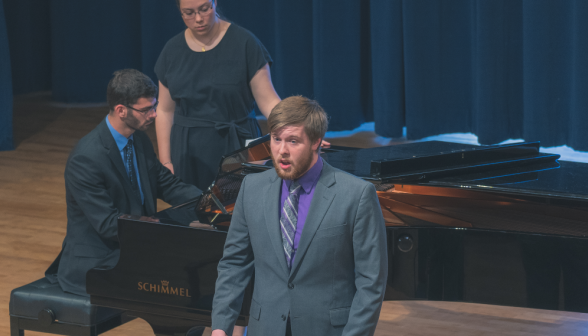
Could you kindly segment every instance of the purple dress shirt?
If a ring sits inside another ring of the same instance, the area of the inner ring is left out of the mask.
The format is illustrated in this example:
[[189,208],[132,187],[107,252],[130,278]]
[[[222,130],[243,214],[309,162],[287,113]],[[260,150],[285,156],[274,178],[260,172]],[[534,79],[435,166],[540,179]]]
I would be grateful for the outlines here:
[[[321,174],[323,166],[322,158],[319,157],[316,163],[302,176],[297,180],[302,189],[299,194],[298,213],[297,225],[294,240],[292,258],[292,264],[294,261],[301,235],[311,203],[314,194],[315,188]],[[289,193],[289,187],[293,180],[283,180],[281,188],[281,195],[279,212],[281,220],[283,206],[285,201],[288,197]],[[280,225],[279,222],[275,225]]]

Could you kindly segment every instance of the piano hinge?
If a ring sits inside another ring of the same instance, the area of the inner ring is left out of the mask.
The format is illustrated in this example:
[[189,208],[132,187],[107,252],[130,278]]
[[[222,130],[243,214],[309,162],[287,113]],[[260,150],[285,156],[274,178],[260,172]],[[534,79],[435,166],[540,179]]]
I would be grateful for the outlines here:
[[222,213],[226,215],[230,213],[225,209],[225,208],[220,201],[212,191],[211,190],[210,194],[214,202],[221,211]]

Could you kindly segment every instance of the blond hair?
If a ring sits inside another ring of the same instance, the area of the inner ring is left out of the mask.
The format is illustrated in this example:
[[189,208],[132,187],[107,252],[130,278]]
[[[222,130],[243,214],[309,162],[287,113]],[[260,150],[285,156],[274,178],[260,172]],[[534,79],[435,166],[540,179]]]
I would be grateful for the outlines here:
[[300,125],[304,125],[304,130],[312,143],[315,143],[318,139],[323,139],[328,127],[328,120],[327,115],[324,110],[317,101],[301,96],[291,96],[278,103],[272,110],[268,120],[269,132],[272,133],[286,126]]

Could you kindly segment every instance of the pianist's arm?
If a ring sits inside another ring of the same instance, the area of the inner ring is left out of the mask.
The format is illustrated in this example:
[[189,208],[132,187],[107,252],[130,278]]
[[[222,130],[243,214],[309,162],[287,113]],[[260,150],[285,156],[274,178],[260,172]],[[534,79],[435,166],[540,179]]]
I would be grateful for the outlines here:
[[251,246],[247,223],[244,213],[243,202],[245,186],[248,177],[244,177],[235,206],[224,249],[223,257],[218,266],[218,275],[213,303],[212,322],[212,330],[222,329],[228,336],[232,334],[234,324],[241,310],[244,291],[252,276],[253,272],[253,252]]
[[[65,178],[68,203],[76,206],[68,207],[68,211],[75,212],[74,216],[83,216],[103,239],[118,241],[118,235],[117,218],[123,214],[115,204],[119,206],[127,199],[124,189],[120,184],[120,180],[114,177],[116,172],[105,169],[103,162],[96,162],[96,158],[82,154],[76,154],[69,159],[65,172]],[[200,190],[194,186],[183,183],[180,179],[172,174],[169,170],[162,166],[158,159],[148,161],[153,162],[154,166],[147,167],[148,174],[147,179],[151,178],[153,169],[157,172],[157,196],[172,205],[178,205],[195,198],[201,194]],[[154,196],[145,193],[145,198]],[[143,175],[140,180],[144,180]]]
[[158,169],[157,197],[174,206],[179,205],[197,197],[202,194],[202,191],[195,186],[184,183],[169,170],[162,165],[157,159],[154,162],[155,167],[153,169]]
[[[111,194],[107,191],[110,183],[116,183],[116,181],[108,181],[105,175],[101,170],[101,165],[96,163],[88,156],[79,154],[70,158],[65,171],[66,195],[69,204],[76,204],[78,207],[68,206],[68,211],[77,212],[81,210],[81,214],[74,214],[72,215],[84,216],[102,238],[117,241],[117,219],[121,214],[115,206]],[[120,197],[127,197],[123,193]]]

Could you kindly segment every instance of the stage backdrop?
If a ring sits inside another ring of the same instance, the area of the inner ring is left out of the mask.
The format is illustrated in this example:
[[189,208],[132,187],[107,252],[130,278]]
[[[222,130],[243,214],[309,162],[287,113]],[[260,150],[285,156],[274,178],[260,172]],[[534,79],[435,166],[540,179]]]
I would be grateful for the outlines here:
[[[511,138],[523,138],[528,141],[540,140],[543,146],[568,145],[580,150],[588,150],[588,133],[583,130],[588,121],[588,20],[588,0],[367,0],[342,2],[338,0],[255,0],[218,0],[218,5],[226,18],[252,31],[265,45],[273,57],[272,78],[281,97],[300,94],[317,99],[331,116],[330,130],[350,130],[367,121],[375,121],[377,134],[388,137],[400,137],[406,125],[408,140],[449,132],[474,132],[483,144],[495,143]],[[56,100],[64,102],[104,102],[106,85],[114,70],[127,67],[137,68],[154,77],[153,66],[165,41],[182,30],[183,25],[174,0],[116,0],[88,1],[4,0],[8,18],[21,22],[8,25],[12,58],[20,60],[13,66],[15,88],[21,93],[49,86]],[[39,40],[46,23],[50,28],[50,37]],[[10,29],[14,26],[23,26],[22,19],[29,23],[28,29]],[[39,76],[30,78],[31,66]],[[25,46],[15,47],[13,41],[18,41]],[[36,53],[28,54],[33,46]]]
[[10,58],[6,26],[5,15],[3,7],[3,0],[0,0],[0,150],[13,150],[12,121],[12,86],[11,77]]

